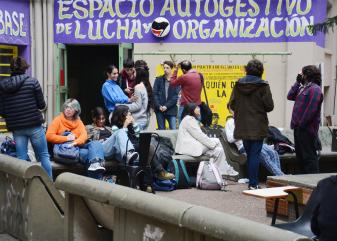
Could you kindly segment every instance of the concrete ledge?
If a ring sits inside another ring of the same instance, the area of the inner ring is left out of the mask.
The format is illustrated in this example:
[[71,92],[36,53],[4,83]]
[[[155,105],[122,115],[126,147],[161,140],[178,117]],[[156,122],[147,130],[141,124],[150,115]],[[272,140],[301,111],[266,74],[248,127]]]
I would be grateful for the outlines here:
[[[176,235],[179,235],[179,240],[191,240],[186,237],[187,232],[189,237],[200,237],[200,240],[218,240],[239,241],[243,240],[258,241],[268,241],[272,240],[277,241],[309,241],[310,239],[297,234],[223,213],[206,208],[167,198],[160,197],[155,195],[142,192],[122,186],[114,185],[69,173],[64,173],[59,176],[56,181],[56,187],[66,192],[68,203],[67,207],[79,207],[81,200],[92,200],[103,203],[114,209],[113,226],[114,239],[123,240],[141,240],[145,226],[154,227],[150,225],[156,224],[167,235],[160,240],[178,240]],[[73,231],[78,229],[73,227],[79,222],[75,219],[77,211],[68,210],[73,214],[68,220],[68,225]],[[67,234],[74,236],[71,231]],[[169,230],[175,230],[172,234]]]

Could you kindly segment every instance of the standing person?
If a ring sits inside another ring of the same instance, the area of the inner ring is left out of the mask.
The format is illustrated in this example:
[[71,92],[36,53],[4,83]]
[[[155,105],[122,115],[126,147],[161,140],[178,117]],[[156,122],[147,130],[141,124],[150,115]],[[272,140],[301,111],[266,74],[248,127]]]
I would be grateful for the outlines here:
[[243,144],[247,154],[248,172],[249,182],[248,189],[258,189],[259,178],[259,161],[258,157],[260,154],[263,143],[263,139],[267,137],[269,120],[268,122],[267,112],[273,111],[274,105],[269,85],[266,81],[262,80],[262,76],[264,71],[263,63],[258,60],[253,59],[245,66],[246,76],[238,80],[238,81],[234,87],[229,103],[230,109],[234,110],[235,116],[234,120],[235,122],[234,139],[243,139]]
[[45,133],[42,125],[44,121],[41,111],[47,108],[40,85],[37,79],[31,77],[26,74],[26,71],[29,67],[25,59],[21,57],[16,57],[12,59],[10,66],[11,76],[0,81],[0,115],[4,117],[7,125],[8,130],[13,132],[13,136],[16,143],[16,154],[19,159],[28,160],[28,140],[30,140],[34,150],[35,154],[50,178],[52,179],[52,171]]
[[152,87],[149,80],[149,68],[146,66],[142,66],[140,67],[136,67],[136,84],[135,88],[134,97],[136,98],[135,102],[125,105],[128,106],[129,110],[132,114],[135,121],[139,126],[141,130],[145,130],[149,123],[150,115],[150,111],[153,105],[153,94]]
[[202,132],[199,121],[198,120],[200,116],[200,108],[194,103],[189,103],[185,106],[182,118],[183,118],[180,124],[178,132],[177,140],[175,148],[176,153],[188,155],[196,157],[200,156],[204,154],[210,157],[210,161],[214,163],[219,170],[224,179],[228,176],[234,177],[238,177],[238,172],[233,169],[233,167],[228,164],[223,148],[218,138],[209,138],[206,134]]
[[[319,241],[337,241],[337,211],[336,207],[337,199],[337,175],[333,175],[318,182],[317,188],[314,191],[317,197],[317,204],[312,216],[311,221],[311,228],[313,233],[318,237]],[[314,193],[310,194],[314,196]]]
[[[195,103],[199,106],[201,104],[201,100],[202,82],[200,74],[196,70],[192,69],[192,65],[190,61],[185,60],[179,63],[173,74],[171,78],[170,85],[175,86],[181,86],[181,96],[179,110],[178,114],[179,122],[181,121],[182,113],[186,104],[191,103]],[[180,67],[182,69],[183,75],[179,77],[176,76]]]
[[320,143],[318,135],[318,132],[320,121],[321,106],[323,101],[323,95],[320,87],[321,81],[321,74],[319,69],[313,65],[302,67],[302,72],[297,77],[296,82],[289,91],[287,98],[290,100],[295,101],[292,114],[291,127],[294,131],[295,149],[297,161],[300,163],[302,174],[315,173],[319,173],[318,155],[316,151],[320,149]]
[[[54,119],[47,129],[46,137],[48,141],[53,144],[60,144],[70,142],[70,145],[77,146],[80,148],[79,154],[80,162],[86,166],[88,176],[98,179],[101,178],[102,171],[105,171],[104,164],[104,155],[103,148],[102,144],[98,141],[93,140],[87,143],[88,137],[86,129],[84,125],[79,116],[81,112],[81,108],[79,102],[75,99],[69,99],[64,102],[63,107],[62,113]],[[67,131],[72,133],[66,136],[63,134]]]
[[116,104],[125,104],[131,102],[135,100],[133,97],[129,98],[125,95],[123,91],[118,84],[118,75],[119,75],[117,67],[113,65],[109,65],[106,71],[107,79],[103,85],[102,88],[102,93],[104,100],[105,105],[107,110],[111,113],[113,112]]
[[169,124],[169,127],[171,130],[176,129],[177,104],[180,88],[175,86],[170,85],[170,81],[172,74],[172,70],[174,65],[172,61],[164,61],[163,65],[164,71],[164,75],[160,76],[155,79],[153,91],[155,112],[157,120],[158,128],[160,130],[165,130],[165,120],[167,120]]
[[121,88],[128,97],[131,97],[134,91],[134,88],[136,84],[135,81],[135,67],[134,62],[132,59],[128,59],[123,62],[123,69],[121,70],[120,77],[121,77],[120,82],[120,86]]

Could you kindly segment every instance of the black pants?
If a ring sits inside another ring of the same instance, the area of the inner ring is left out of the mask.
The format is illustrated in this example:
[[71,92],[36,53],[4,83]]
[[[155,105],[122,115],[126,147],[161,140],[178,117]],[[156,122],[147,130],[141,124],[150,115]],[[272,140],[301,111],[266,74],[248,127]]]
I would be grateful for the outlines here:
[[307,130],[300,128],[295,128],[294,131],[295,148],[296,154],[296,158],[300,165],[301,172],[302,174],[319,173],[319,159],[317,151],[320,149],[319,146],[319,142],[318,136],[314,136],[307,131]]

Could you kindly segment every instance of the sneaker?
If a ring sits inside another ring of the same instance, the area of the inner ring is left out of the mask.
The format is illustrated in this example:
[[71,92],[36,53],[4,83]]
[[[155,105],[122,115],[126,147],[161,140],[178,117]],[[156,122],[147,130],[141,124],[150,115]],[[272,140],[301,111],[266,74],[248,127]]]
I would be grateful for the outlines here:
[[116,176],[112,175],[105,175],[107,176],[103,176],[102,181],[109,182],[107,183],[115,184],[116,182]]
[[157,175],[157,178],[161,180],[170,180],[175,178],[174,174],[171,173],[163,170],[164,171],[160,171]]
[[151,186],[147,186],[145,192],[149,193],[153,193],[153,190]]
[[95,163],[91,163],[88,169],[88,171],[96,171],[100,170],[101,171],[105,171],[105,169],[101,162],[93,162]]
[[231,176],[237,176],[240,174],[236,171],[231,167],[230,167],[227,171],[226,175]]
[[254,186],[250,185],[248,186],[248,190],[254,190],[261,189],[259,186],[259,185]]
[[139,154],[137,152],[133,152],[129,151],[128,153],[127,151],[126,158],[126,164],[133,166],[136,165],[136,167],[139,163]]

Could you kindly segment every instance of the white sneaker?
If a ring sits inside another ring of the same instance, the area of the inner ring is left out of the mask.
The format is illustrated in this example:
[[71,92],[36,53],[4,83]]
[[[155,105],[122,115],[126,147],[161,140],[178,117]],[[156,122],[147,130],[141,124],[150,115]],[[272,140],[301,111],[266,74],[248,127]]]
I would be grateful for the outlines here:
[[228,168],[227,172],[226,170],[226,175],[231,176],[237,176],[240,174],[236,171],[231,167],[232,168]]
[[90,165],[88,169],[88,171],[95,171],[100,170],[105,171],[105,169],[102,165],[102,163],[98,162],[97,162],[90,164]]

